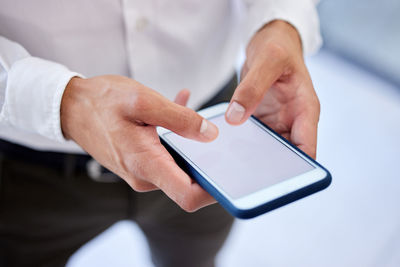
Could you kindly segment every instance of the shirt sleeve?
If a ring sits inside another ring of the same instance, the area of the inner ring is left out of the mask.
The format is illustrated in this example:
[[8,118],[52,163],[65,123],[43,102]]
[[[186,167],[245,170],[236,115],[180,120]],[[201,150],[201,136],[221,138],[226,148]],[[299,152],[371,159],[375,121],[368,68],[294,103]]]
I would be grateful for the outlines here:
[[289,23],[296,28],[300,36],[302,43],[304,54],[308,55],[317,52],[322,44],[322,39],[320,33],[319,19],[316,7],[318,0],[243,0],[246,7],[246,17],[247,21],[246,29],[245,44],[247,44],[255,33],[266,24],[274,20],[283,20]]
[[59,142],[67,142],[62,133],[60,119],[60,108],[62,96],[66,86],[72,77],[76,76],[83,77],[79,74],[71,71],[63,65],[32,56],[20,45],[5,38],[0,36],[0,125],[8,125],[29,132],[35,133]]

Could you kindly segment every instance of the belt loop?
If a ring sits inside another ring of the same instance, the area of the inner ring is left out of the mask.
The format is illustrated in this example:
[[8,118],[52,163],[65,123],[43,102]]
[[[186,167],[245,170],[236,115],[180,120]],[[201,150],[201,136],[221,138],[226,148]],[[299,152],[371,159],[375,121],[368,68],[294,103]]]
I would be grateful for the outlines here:
[[98,182],[111,183],[119,181],[120,179],[118,176],[101,166],[96,160],[92,158],[92,159],[88,161],[86,166],[87,170],[87,175],[94,181]]
[[69,179],[73,178],[74,174],[75,174],[76,162],[76,156],[72,154],[67,154],[65,155],[64,166],[64,171],[63,169],[64,174],[64,178]]

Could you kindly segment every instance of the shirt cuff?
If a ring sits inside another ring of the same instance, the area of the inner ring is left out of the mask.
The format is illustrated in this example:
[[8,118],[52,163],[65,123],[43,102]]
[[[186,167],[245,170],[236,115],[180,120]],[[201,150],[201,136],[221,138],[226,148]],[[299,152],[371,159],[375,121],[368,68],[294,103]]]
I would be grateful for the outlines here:
[[[302,42],[303,51],[305,55],[308,55],[316,53],[322,45],[322,39],[320,33],[320,28],[318,15],[315,4],[312,0],[279,0],[273,5],[264,5],[261,0],[249,7],[248,12],[249,22],[247,26],[247,31],[248,35],[246,39],[246,46],[254,34],[266,24],[274,20],[282,20],[291,24],[298,32]],[[271,1],[266,1],[263,3],[267,3]]]
[[62,133],[60,118],[60,111],[61,101],[65,88],[72,77],[83,77],[79,73],[72,72],[62,65],[57,63],[34,57],[27,57],[14,63],[8,73],[5,100],[0,116],[0,120],[6,122],[15,127],[29,132],[36,133],[55,141],[62,142],[67,142]]

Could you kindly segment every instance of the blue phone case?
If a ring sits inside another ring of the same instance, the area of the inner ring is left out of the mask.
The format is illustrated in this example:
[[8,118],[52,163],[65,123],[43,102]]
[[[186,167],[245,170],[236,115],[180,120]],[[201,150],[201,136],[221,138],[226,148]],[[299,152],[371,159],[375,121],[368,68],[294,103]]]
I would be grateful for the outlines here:
[[227,199],[197,171],[193,168],[189,162],[188,162],[167,143],[160,137],[161,142],[174,159],[179,167],[181,168],[211,195],[230,213],[237,218],[246,219],[252,218],[290,203],[324,189],[330,185],[332,179],[329,171],[314,160],[283,137],[278,134],[262,122],[253,116],[251,117],[259,122],[259,123],[272,132],[278,135],[281,139],[321,168],[326,171],[327,175],[325,178],[315,183],[263,204],[250,209],[239,209],[231,204],[229,200]]

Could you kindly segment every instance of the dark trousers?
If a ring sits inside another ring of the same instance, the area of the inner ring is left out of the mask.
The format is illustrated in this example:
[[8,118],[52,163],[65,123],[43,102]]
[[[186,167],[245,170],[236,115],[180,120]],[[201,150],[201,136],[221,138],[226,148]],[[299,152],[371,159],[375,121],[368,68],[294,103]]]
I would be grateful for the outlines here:
[[[135,221],[145,234],[151,250],[152,260],[156,266],[192,267],[214,266],[215,255],[223,244],[231,228],[233,218],[217,204],[202,209],[194,213],[186,213],[160,191],[145,193],[136,193],[125,182],[103,183],[92,180],[87,174],[84,168],[79,168],[78,163],[82,161],[82,156],[37,151],[3,141],[1,141],[0,152],[0,266],[64,266],[71,254],[84,244],[118,221],[126,219]],[[220,92],[202,107],[229,100],[236,86],[235,76]],[[55,158],[71,162],[73,166],[54,161]]]

